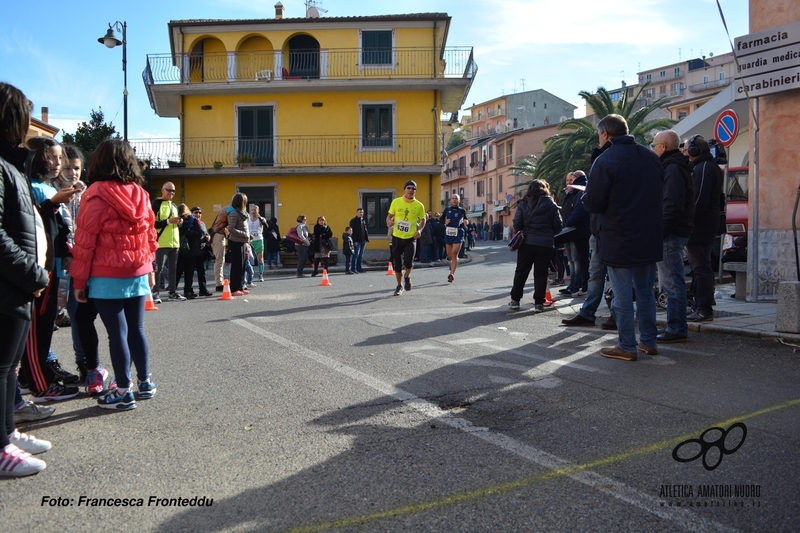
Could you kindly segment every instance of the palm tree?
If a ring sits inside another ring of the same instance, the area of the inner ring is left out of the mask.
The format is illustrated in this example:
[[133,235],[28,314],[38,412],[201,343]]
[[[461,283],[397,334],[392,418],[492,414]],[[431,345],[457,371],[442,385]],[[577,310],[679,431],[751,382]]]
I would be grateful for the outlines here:
[[[580,169],[589,172],[591,152],[597,145],[597,132],[595,124],[590,118],[601,119],[609,114],[618,114],[625,118],[628,124],[630,134],[641,144],[649,144],[652,140],[653,132],[670,128],[677,122],[664,118],[646,120],[647,116],[670,100],[666,98],[660,98],[641,108],[634,111],[634,104],[648,84],[643,84],[633,98],[628,98],[628,91],[623,91],[619,100],[612,100],[611,95],[605,88],[599,87],[596,93],[582,91],[578,93],[595,113],[593,117],[567,120],[561,123],[558,128],[561,132],[544,140],[545,149],[541,157],[521,161],[512,170],[520,174],[547,181],[554,192],[562,186],[564,177],[570,171]],[[529,180],[517,186],[528,186]]]

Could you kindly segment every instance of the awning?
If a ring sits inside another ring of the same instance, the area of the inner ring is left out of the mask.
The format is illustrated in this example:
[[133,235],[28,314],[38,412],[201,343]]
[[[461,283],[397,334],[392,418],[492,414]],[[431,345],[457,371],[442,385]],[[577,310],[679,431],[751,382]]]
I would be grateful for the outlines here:
[[467,213],[467,218],[474,218],[481,217],[485,215],[485,212],[474,212],[472,213]]
[[506,206],[505,205],[503,206],[498,206],[494,207],[493,212],[497,212],[505,210]]

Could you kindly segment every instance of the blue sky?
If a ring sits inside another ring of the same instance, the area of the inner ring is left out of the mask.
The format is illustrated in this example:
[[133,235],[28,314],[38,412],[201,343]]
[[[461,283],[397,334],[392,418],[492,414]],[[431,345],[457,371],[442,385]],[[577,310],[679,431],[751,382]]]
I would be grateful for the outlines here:
[[[324,0],[317,5],[328,10],[323,16],[361,16],[444,11],[452,17],[448,46],[473,46],[479,70],[465,104],[480,103],[499,95],[542,88],[580,107],[579,91],[619,87],[622,80],[636,84],[636,72],[713,53],[722,54],[731,49],[714,0],[519,0],[489,1],[467,0],[388,1]],[[101,107],[107,119],[122,132],[122,48],[107,49],[96,41],[105,34],[109,22],[128,21],[129,138],[135,139],[179,136],[178,120],[157,117],[150,107],[141,77],[147,54],[169,53],[167,25],[170,20],[215,18],[238,19],[274,17],[274,1],[144,0],[117,3],[91,0],[69,3],[41,0],[32,4],[3,0],[3,30],[0,34],[0,79],[19,87],[34,103],[37,118],[43,105],[50,108],[49,122],[71,133],[88,116],[91,109]],[[732,38],[748,33],[748,0],[720,0]],[[287,17],[302,17],[305,11],[303,0],[281,0]]]

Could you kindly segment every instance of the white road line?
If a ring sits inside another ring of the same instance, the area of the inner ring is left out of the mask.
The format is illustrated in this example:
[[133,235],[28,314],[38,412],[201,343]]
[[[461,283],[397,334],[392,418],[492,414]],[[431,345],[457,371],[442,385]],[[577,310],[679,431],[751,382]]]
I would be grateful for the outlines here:
[[465,339],[449,340],[443,342],[454,345],[465,345],[492,342],[492,339],[484,338],[469,338]]
[[409,311],[387,311],[375,313],[369,312],[348,313],[344,312],[322,313],[315,313],[311,310],[289,316],[266,316],[252,317],[251,321],[262,323],[274,323],[290,321],[327,320],[334,320],[386,318],[404,316],[437,315],[447,315],[462,314],[466,312],[475,312],[497,310],[498,306],[477,306],[473,307],[459,306],[461,307],[445,308],[416,309]]
[[[381,393],[395,398],[430,418],[454,428],[477,437],[506,451],[517,455],[546,468],[553,470],[573,466],[573,463],[499,433],[490,432],[488,428],[475,426],[468,420],[454,416],[435,405],[417,396],[326,356],[308,349],[290,340],[262,329],[242,319],[234,319],[230,321],[269,340],[292,350],[297,354],[320,364],[364,384]],[[660,500],[617,481],[591,471],[584,471],[566,475],[572,479],[634,506],[644,511],[674,522],[683,527],[692,531],[737,531],[734,529],[704,518],[684,509],[678,508],[660,507]]]

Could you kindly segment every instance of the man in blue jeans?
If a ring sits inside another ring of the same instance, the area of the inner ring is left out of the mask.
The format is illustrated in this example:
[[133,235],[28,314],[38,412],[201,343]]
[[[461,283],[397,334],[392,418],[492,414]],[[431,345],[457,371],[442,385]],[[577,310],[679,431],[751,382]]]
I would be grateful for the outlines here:
[[356,212],[356,216],[351,220],[349,225],[352,229],[352,237],[354,248],[354,252],[351,258],[350,270],[354,273],[364,273],[362,264],[363,256],[366,244],[369,240],[369,237],[366,222],[363,217],[364,211],[359,207]]
[[[597,128],[600,147],[610,141],[611,145],[596,159],[591,169],[587,187],[582,200],[588,212],[597,214],[597,233],[599,261],[607,266],[615,296],[612,302],[612,311],[618,327],[618,345],[601,349],[601,356],[626,361],[637,361],[637,350],[651,355],[656,353],[655,295],[652,289],[655,279],[656,263],[662,259],[662,187],[664,176],[661,160],[650,150],[638,144],[628,132],[628,124],[622,116],[610,113],[599,122]],[[633,293],[635,289],[637,297],[636,306],[636,323],[634,322]],[[640,341],[637,346],[635,324],[639,325]]]
[[658,263],[659,279],[667,294],[667,328],[657,336],[657,343],[676,343],[687,342],[688,332],[686,307],[687,301],[685,275],[682,252],[693,230],[695,213],[693,179],[689,158],[681,153],[679,149],[680,139],[676,132],[670,130],[660,132],[655,136],[652,146],[654,153],[659,156],[664,169],[662,230],[663,234],[663,260]]

